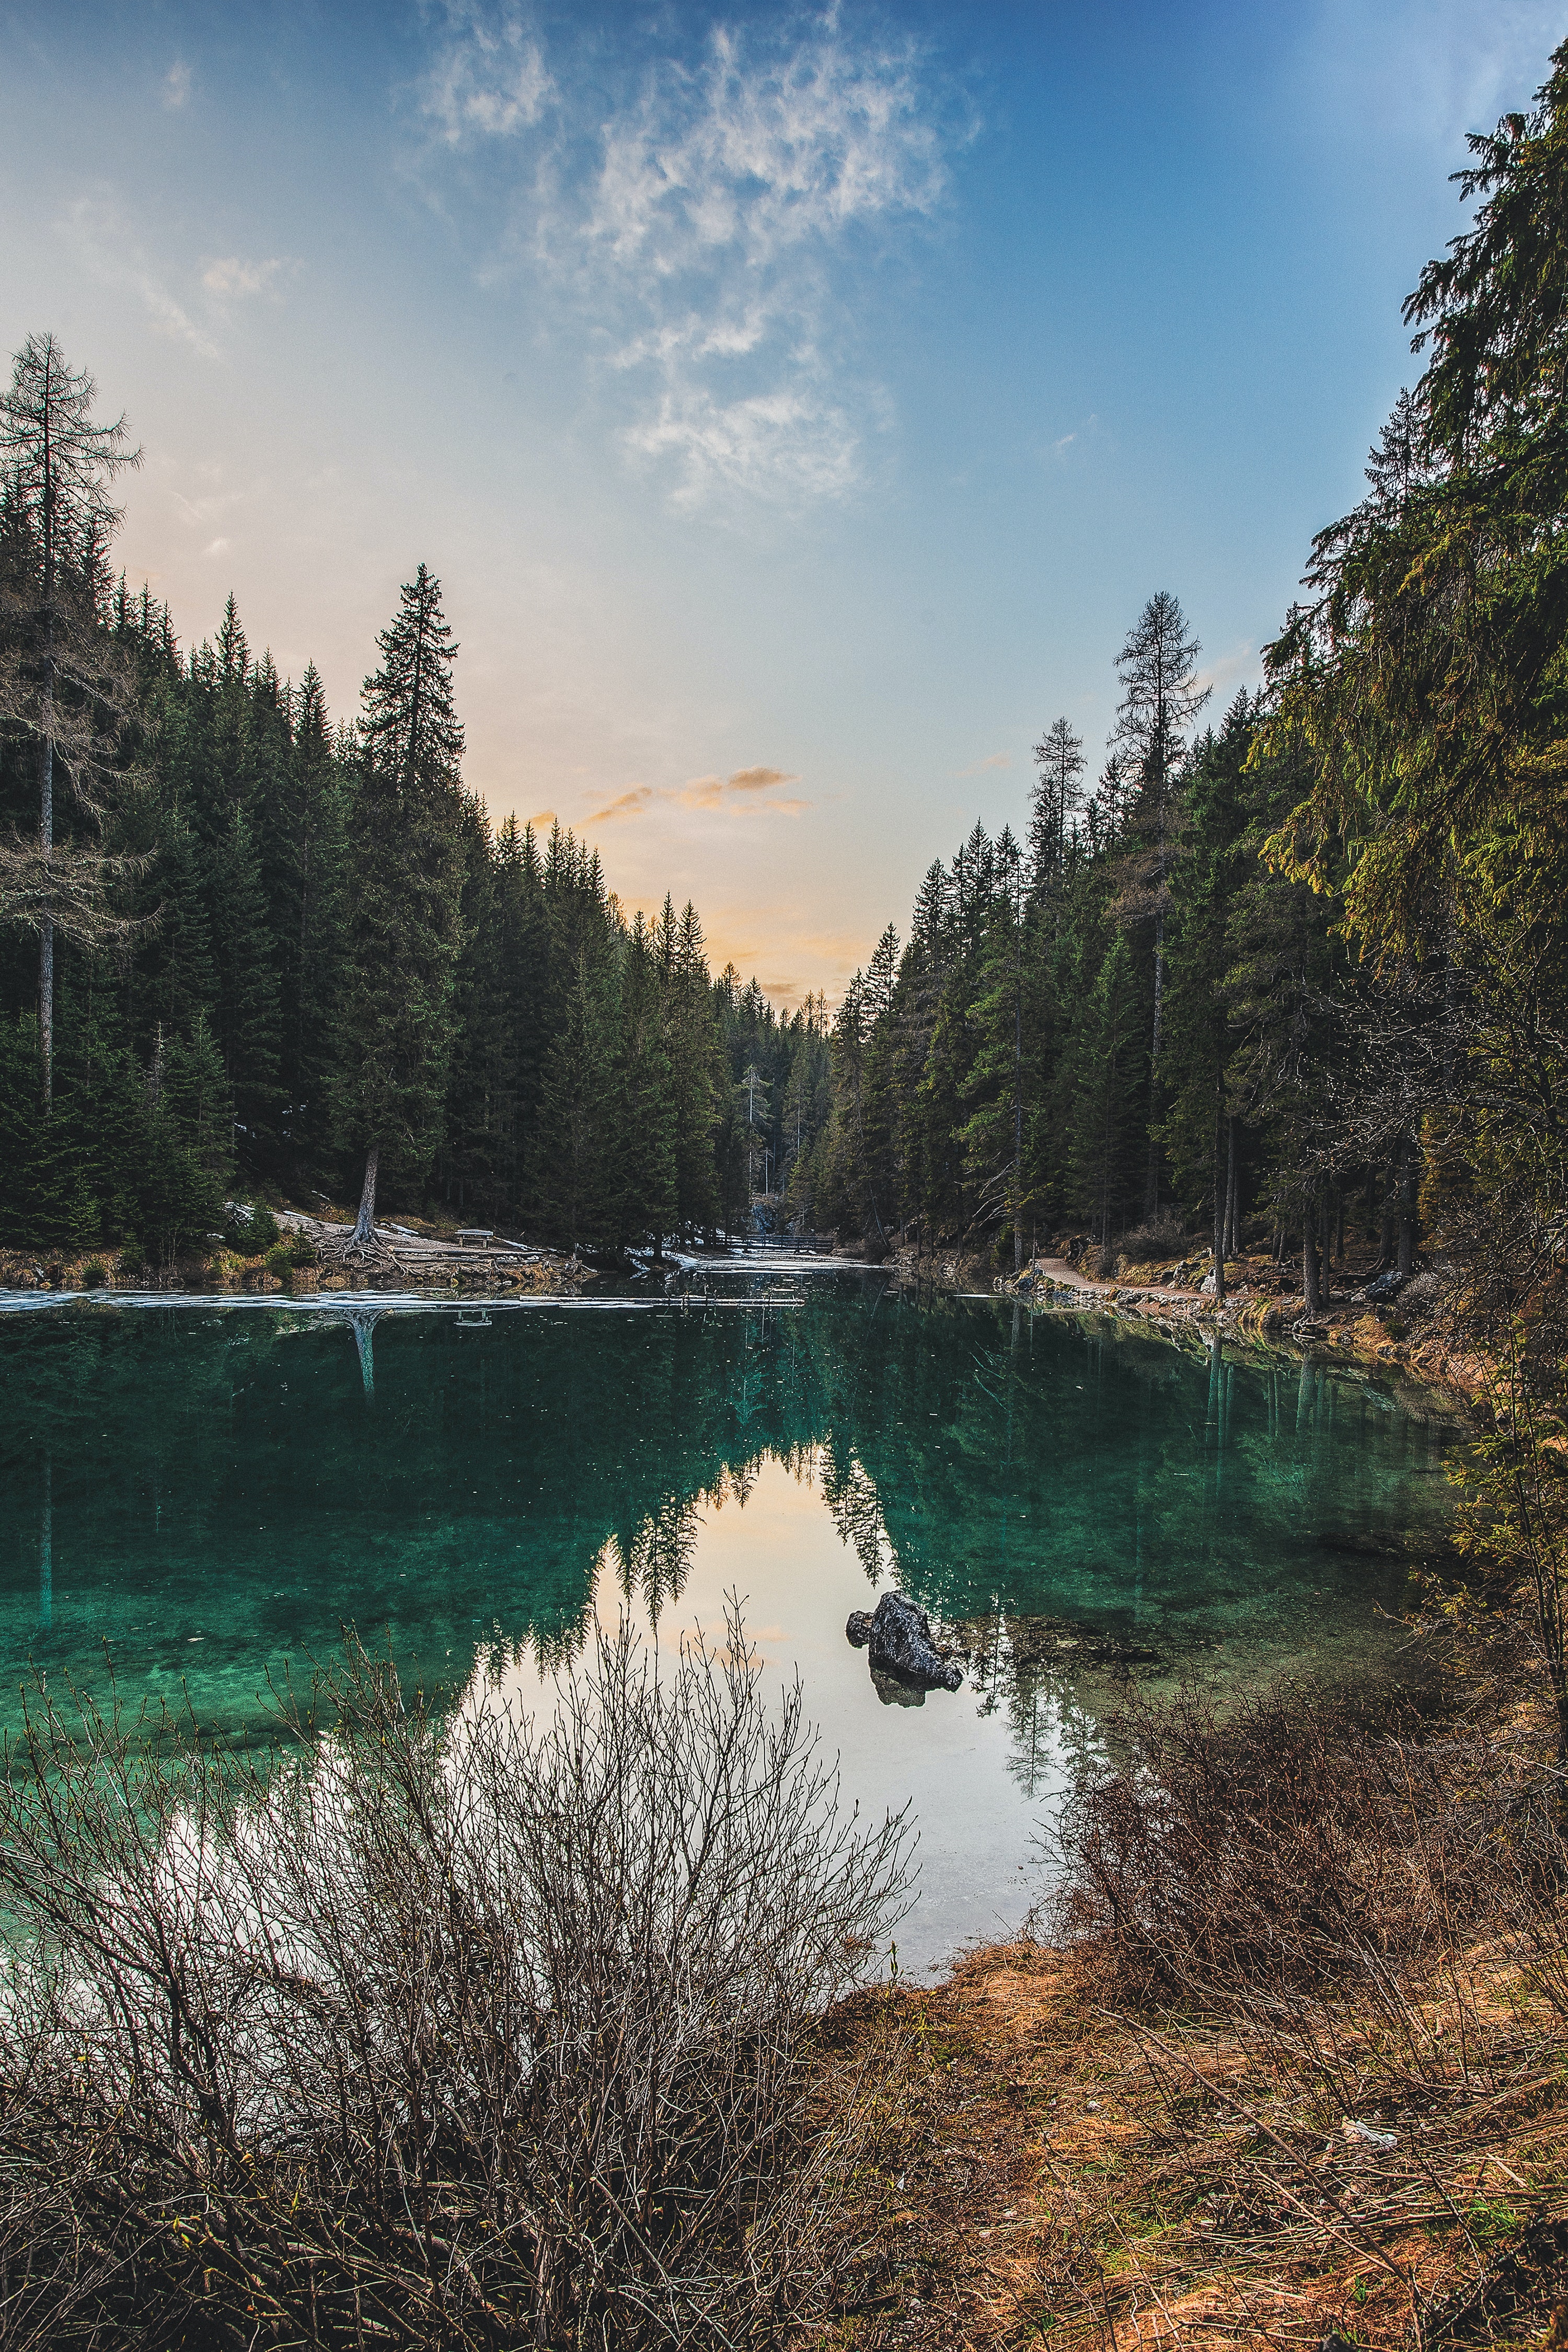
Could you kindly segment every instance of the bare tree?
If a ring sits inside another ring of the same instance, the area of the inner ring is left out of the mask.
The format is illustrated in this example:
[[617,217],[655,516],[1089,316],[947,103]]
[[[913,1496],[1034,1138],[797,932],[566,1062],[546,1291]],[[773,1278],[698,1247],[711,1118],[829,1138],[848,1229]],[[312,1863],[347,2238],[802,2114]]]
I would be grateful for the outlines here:
[[120,515],[109,494],[116,474],[140,463],[140,451],[128,447],[123,417],[105,425],[92,419],[97,387],[90,374],[70,369],[54,335],[29,336],[15,360],[11,386],[0,398],[0,459],[14,554],[0,604],[0,715],[37,740],[40,816],[35,859],[18,845],[7,847],[0,865],[0,911],[37,930],[39,941],[39,1026],[46,1102],[52,1097],[55,937],[57,927],[91,945],[114,933],[100,904],[106,866],[76,850],[56,902],[55,794],[57,768],[84,813],[100,814],[101,782],[117,753],[132,701],[129,671],[100,624],[99,596],[105,584],[104,553]]

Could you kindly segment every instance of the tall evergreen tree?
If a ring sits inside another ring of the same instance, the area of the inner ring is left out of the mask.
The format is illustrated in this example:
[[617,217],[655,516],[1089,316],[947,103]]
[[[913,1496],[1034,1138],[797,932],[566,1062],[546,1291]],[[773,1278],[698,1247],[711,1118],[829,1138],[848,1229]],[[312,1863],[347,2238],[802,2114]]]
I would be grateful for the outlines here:
[[1124,930],[1115,929],[1075,1038],[1075,1081],[1071,1103],[1068,1177],[1073,1204],[1089,1219],[1100,1244],[1108,1244],[1134,1197],[1131,1146],[1136,1135],[1144,1074],[1139,1004],[1131,956]]
[[452,698],[452,670],[458,649],[442,610],[439,583],[422,562],[401,593],[398,614],[377,639],[383,664],[364,683],[360,734],[360,780],[349,832],[350,903],[347,967],[339,1011],[341,1066],[334,1089],[341,1140],[364,1151],[364,1172],[353,1242],[362,1249],[372,1240],[382,1155],[399,1181],[421,1182],[438,1146],[453,1040],[453,995],[460,947],[464,835],[459,771],[464,739]]
[[1194,666],[1200,648],[1176,597],[1163,590],[1150,598],[1117,658],[1122,690],[1112,745],[1131,765],[1137,782],[1133,823],[1138,837],[1138,850],[1128,858],[1121,901],[1123,920],[1152,925],[1152,986],[1149,1055],[1149,1142],[1143,1214],[1152,1220],[1158,1207],[1160,1161],[1157,1131],[1161,1075],[1168,887],[1175,782],[1182,760],[1184,735],[1207,699],[1209,690],[1197,682]]

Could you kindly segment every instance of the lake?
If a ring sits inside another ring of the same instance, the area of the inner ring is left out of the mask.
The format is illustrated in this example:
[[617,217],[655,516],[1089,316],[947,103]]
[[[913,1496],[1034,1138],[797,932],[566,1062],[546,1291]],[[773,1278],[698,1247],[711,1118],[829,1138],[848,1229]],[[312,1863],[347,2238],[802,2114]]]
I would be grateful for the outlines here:
[[[786,1276],[799,1306],[761,1306],[762,1276],[732,1278],[726,1309],[630,1296],[537,1304],[141,1299],[16,1305],[0,1316],[0,1461],[7,1532],[0,1541],[0,1716],[14,1731],[29,1669],[93,1688],[181,1703],[237,1741],[267,1736],[266,1684],[330,1654],[345,1622],[444,1693],[489,1684],[524,1695],[626,1607],[659,1644],[722,1625],[725,1593],[737,1592],[772,1683],[800,1673],[808,1710],[863,1805],[912,1806],[921,1833],[918,1902],[899,1933],[901,1965],[928,1968],[965,1940],[1016,1928],[1038,1886],[1037,1828],[1129,1677],[1163,1688],[1193,1672],[1236,1683],[1283,1668],[1336,1678],[1383,1674],[1399,1648],[1410,1570],[1445,1542],[1447,1419],[1373,1381],[1310,1362],[1224,1360],[1097,1318],[900,1290],[881,1274]],[[972,1657],[964,1688],[889,1704],[843,1626],[886,1586],[909,1592]]]

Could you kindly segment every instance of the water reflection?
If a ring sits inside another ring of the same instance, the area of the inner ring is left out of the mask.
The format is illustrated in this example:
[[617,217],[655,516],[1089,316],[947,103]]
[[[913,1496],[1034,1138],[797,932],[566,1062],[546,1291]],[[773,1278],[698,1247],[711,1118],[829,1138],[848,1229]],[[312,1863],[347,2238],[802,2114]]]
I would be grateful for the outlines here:
[[[632,1602],[661,1637],[720,1601],[710,1584],[721,1558],[772,1656],[799,1664],[830,1740],[913,1777],[934,1766],[928,1801],[960,1816],[962,1778],[980,1776],[991,1809],[1032,1805],[1129,1676],[1170,1681],[1192,1666],[1239,1677],[1286,1661],[1351,1671],[1390,1646],[1411,1559],[1444,1540],[1443,1423],[1397,1408],[1389,1391],[1316,1365],[1244,1361],[1214,1347],[1188,1353],[1099,1320],[987,1302],[921,1301],[872,1282],[814,1282],[802,1309],[735,1312],[658,1303],[642,1311],[294,1307],[84,1306],[0,1319],[0,1467],[12,1539],[0,1555],[0,1653],[12,1697],[29,1660],[93,1683],[111,1654],[122,1696],[179,1696],[239,1738],[258,1723],[264,1678],[330,1653],[345,1621],[392,1644],[429,1685],[458,1690],[475,1669],[569,1659],[595,1615]],[[843,1634],[847,1611],[896,1586],[972,1657],[966,1689],[895,1728]]]

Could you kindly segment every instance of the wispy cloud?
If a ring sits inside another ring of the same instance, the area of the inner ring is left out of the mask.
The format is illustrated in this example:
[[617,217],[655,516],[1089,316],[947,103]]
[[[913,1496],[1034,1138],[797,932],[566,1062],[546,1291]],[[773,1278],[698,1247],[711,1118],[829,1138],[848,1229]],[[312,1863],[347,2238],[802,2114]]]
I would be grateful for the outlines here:
[[453,149],[476,141],[511,137],[537,123],[553,88],[539,42],[516,8],[487,9],[468,0],[448,0],[445,12],[447,32],[420,93],[421,109],[443,143]]
[[[693,811],[723,810],[731,814],[761,811],[778,815],[798,815],[813,805],[807,799],[777,796],[777,787],[800,781],[797,776],[772,766],[760,765],[736,771],[727,777],[715,774],[702,775],[677,787],[635,786],[616,797],[584,821],[590,826],[640,816],[660,804]],[[772,796],[765,800],[754,796],[766,793]]]
[[1261,677],[1261,662],[1258,648],[1244,639],[1201,667],[1196,674],[1198,683],[1210,692],[1220,692],[1241,684],[1257,683]]
[[193,77],[189,63],[178,58],[171,67],[163,84],[164,108],[172,111],[180,111],[187,104],[191,92]]
[[585,823],[591,824],[604,824],[643,814],[658,795],[653,787],[636,787],[619,795],[586,819]]
[[[843,496],[866,476],[870,440],[889,420],[886,392],[858,376],[851,273],[881,248],[878,241],[935,214],[948,190],[954,108],[918,43],[860,12],[852,29],[843,7],[711,31],[699,52],[658,54],[606,109],[600,57],[550,56],[513,6],[448,0],[443,40],[419,97],[437,154],[460,145],[473,156],[505,137],[508,228],[482,267],[492,281],[516,268],[537,270],[575,313],[611,396],[624,448],[665,478],[676,503],[691,507],[728,492],[794,506]],[[520,147],[514,134],[537,124],[538,137]]]
[[217,345],[172,292],[162,271],[152,261],[132,226],[111,197],[82,196],[70,205],[61,225],[63,234],[80,262],[100,284],[132,294],[141,303],[157,331],[211,360],[218,357]]
[[1468,131],[1489,129],[1503,109],[1526,104],[1546,76],[1546,59],[1563,31],[1560,0],[1490,0],[1483,9],[1469,0],[1392,0],[1383,7],[1369,10],[1363,0],[1323,0],[1301,23],[1319,101],[1362,131],[1370,121],[1449,152]]
[[1005,751],[998,751],[984,758],[973,765],[962,771],[952,772],[955,778],[961,780],[970,778],[988,771],[1004,770],[1012,767],[1012,756]]
[[286,263],[277,257],[254,262],[237,257],[215,257],[204,267],[201,284],[213,295],[225,299],[275,292]]

